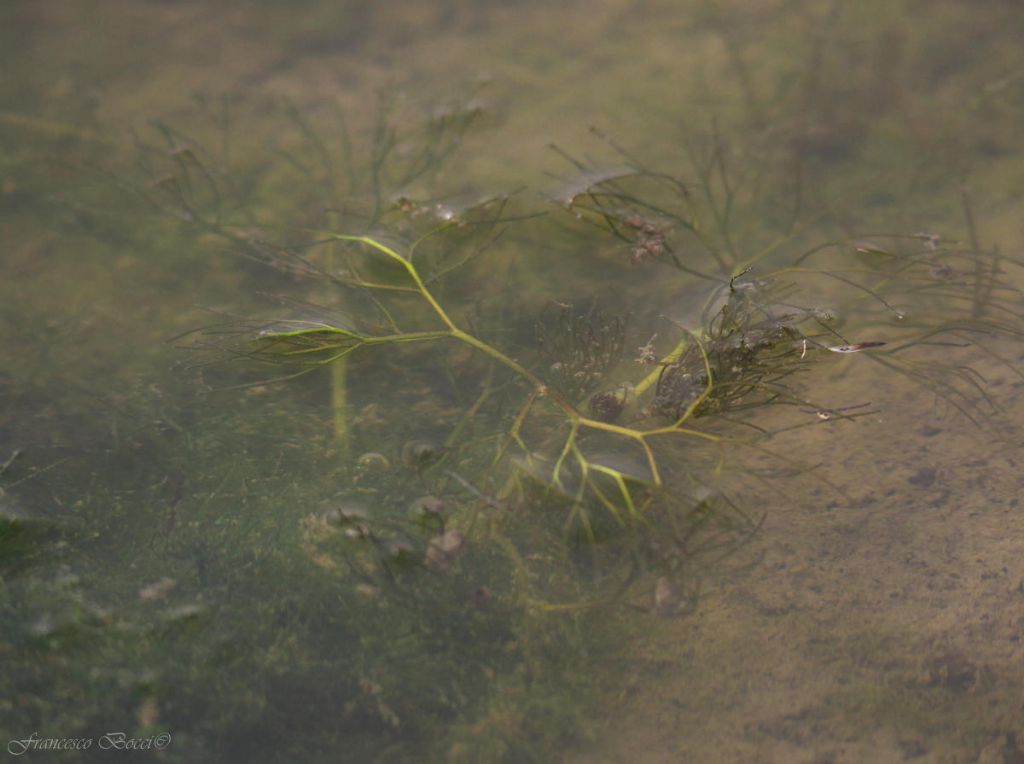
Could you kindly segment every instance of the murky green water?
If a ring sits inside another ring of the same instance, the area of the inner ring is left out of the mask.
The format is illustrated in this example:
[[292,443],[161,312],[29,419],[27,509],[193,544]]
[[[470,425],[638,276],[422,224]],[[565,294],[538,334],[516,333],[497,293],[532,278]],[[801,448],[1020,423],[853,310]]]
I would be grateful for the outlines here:
[[13,759],[202,761],[1015,762],[1024,758],[1020,440],[1024,375],[1020,209],[1024,13],[1012,2],[701,2],[501,3],[6,3],[0,13],[5,78],[0,91],[0,737]]

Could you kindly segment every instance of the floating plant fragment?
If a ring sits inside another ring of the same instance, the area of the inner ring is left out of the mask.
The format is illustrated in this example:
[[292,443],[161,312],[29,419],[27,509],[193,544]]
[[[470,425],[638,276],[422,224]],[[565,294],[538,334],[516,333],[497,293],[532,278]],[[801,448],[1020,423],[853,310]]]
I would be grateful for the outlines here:
[[466,544],[465,534],[455,528],[433,538],[429,542],[425,555],[425,562],[428,567],[444,572],[451,572],[457,559],[462,552]]
[[[605,193],[599,188],[602,184],[635,176],[640,173],[637,169],[628,165],[622,164],[601,168],[588,168],[571,159],[581,171],[579,175],[567,181],[548,195],[550,199],[572,209],[578,200],[596,193],[600,194]],[[556,148],[561,153],[565,154]]]
[[414,218],[422,217],[441,224],[464,225],[487,218],[487,210],[495,206],[503,207],[510,197],[506,194],[466,194],[448,197],[434,201],[417,201],[409,196],[401,195],[396,199],[395,204],[400,211]]
[[840,353],[851,353],[860,352],[867,349],[883,346],[887,344],[886,342],[876,341],[870,341],[853,344],[837,346],[830,346],[828,349],[833,352]]

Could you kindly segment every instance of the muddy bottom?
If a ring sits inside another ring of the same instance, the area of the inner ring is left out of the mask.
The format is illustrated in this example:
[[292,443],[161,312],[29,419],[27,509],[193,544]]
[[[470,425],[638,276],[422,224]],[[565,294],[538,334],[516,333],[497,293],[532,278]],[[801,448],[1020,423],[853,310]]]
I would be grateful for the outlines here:
[[[849,495],[848,502],[814,486],[802,496],[786,486],[790,501],[771,497],[767,520],[751,551],[764,555],[754,570],[718,581],[692,616],[662,624],[653,638],[637,640],[627,661],[633,664],[632,680],[624,687],[612,734],[601,736],[602,757],[579,760],[666,762],[977,762],[1005,764],[1024,761],[1024,558],[1019,553],[1024,530],[1019,429],[994,421],[975,426],[910,397],[887,404],[890,411],[840,428],[821,426],[821,454],[837,487]],[[1007,405],[1006,422],[1021,417],[1020,380],[995,385]]]

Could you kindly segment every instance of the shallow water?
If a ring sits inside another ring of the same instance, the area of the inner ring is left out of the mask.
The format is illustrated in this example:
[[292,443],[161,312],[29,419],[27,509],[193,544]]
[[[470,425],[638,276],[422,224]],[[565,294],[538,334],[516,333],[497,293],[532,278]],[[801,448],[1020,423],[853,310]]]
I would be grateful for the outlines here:
[[[1024,757],[1020,439],[1022,407],[1020,168],[1024,59],[1016,42],[1024,16],[1015,3],[625,2],[505,5],[450,3],[8,3],[0,13],[5,72],[0,110],[0,397],[0,736],[13,754],[48,739],[93,741],[88,751],[28,751],[31,761],[110,760],[122,737],[163,761],[430,761],[1014,762]],[[653,446],[661,488],[636,437],[584,424],[580,440],[596,489],[584,489],[558,394],[583,415],[647,429],[670,426],[700,394],[704,360],[693,353],[672,387],[636,359],[649,342],[657,364],[688,331],[710,330],[725,303],[749,318],[744,341],[772,345],[794,372],[731,401],[728,375],[754,361],[708,344],[721,410],[703,409]],[[282,348],[321,361],[331,353],[280,337],[321,324],[369,336],[447,329],[439,313],[414,293],[399,259],[339,242],[313,245],[310,230],[365,234],[403,254],[418,234],[454,220],[469,221],[423,241],[412,260],[453,322],[505,356],[451,337],[358,349],[344,363],[274,383],[302,367],[259,365]],[[630,198],[696,214],[698,231],[664,214],[637,215]],[[858,341],[888,344],[847,355],[826,350]],[[683,180],[691,205],[657,172]],[[829,240],[844,242],[802,261],[800,255]],[[355,280],[400,287],[368,294]],[[642,162],[648,177],[622,177]]]

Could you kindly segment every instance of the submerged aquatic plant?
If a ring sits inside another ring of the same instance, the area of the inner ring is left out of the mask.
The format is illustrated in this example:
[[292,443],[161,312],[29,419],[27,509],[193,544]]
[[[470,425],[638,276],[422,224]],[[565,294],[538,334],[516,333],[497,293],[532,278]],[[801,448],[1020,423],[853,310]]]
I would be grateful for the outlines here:
[[[644,316],[653,335],[631,360],[625,317],[550,301],[537,318],[531,342],[509,350],[477,329],[481,306],[471,298],[475,283],[497,277],[499,265],[478,265],[506,230],[532,214],[511,213],[509,196],[471,197],[459,204],[415,199],[408,186],[431,162],[416,160],[412,170],[397,174],[400,190],[385,198],[382,169],[396,138],[387,129],[378,129],[363,233],[307,224],[288,228],[232,224],[198,214],[182,195],[185,181],[175,182],[186,214],[241,247],[247,254],[291,273],[310,276],[333,291],[339,305],[292,304],[301,314],[272,321],[232,320],[200,331],[198,345],[234,356],[287,366],[286,380],[326,366],[336,368],[355,353],[378,347],[429,343],[467,347],[487,364],[477,401],[453,429],[435,476],[449,482],[462,461],[484,471],[486,485],[472,490],[498,507],[521,501],[527,479],[570,507],[566,523],[595,540],[595,514],[605,513],[619,528],[639,524],[659,497],[702,490],[708,481],[691,452],[701,444],[724,450],[758,449],[769,431],[756,422],[756,412],[769,405],[786,405],[802,412],[832,412],[828,418],[853,418],[869,413],[867,406],[829,406],[810,397],[796,379],[841,354],[862,351],[867,360],[915,381],[975,421],[989,402],[980,375],[967,365],[912,353],[932,346],[975,346],[999,360],[985,340],[1020,333],[1020,317],[1007,298],[1015,294],[1002,270],[1021,263],[927,234],[885,234],[837,239],[786,254],[783,244],[795,235],[791,218],[764,248],[751,252],[733,231],[735,215],[745,204],[716,130],[704,152],[691,148],[693,180],[653,170],[606,138],[620,160],[609,171],[593,167],[562,152],[579,173],[555,197],[575,218],[589,221],[622,243],[626,271],[656,269],[658,288],[628,310]],[[651,306],[673,279],[704,303],[703,311],[685,308],[686,319],[650,316]],[[502,430],[466,446],[456,437],[485,409],[504,421]],[[924,298],[965,307],[960,317],[915,314]],[[346,403],[335,378],[335,428],[348,431]],[[195,151],[173,152],[186,176],[198,162]],[[326,153],[323,142],[296,116],[315,153]],[[547,277],[543,263],[530,262],[525,280]],[[448,155],[451,146],[421,155],[428,158]],[[728,430],[735,423],[748,427],[746,437]],[[513,390],[520,398],[505,415]],[[817,303],[822,296],[842,309]]]
[[[502,699],[579,682],[570,669],[541,658],[547,639],[573,639],[600,626],[611,602],[667,616],[688,611],[700,590],[701,570],[736,557],[763,519],[747,514],[737,484],[799,474],[828,482],[815,466],[772,445],[772,435],[789,429],[857,419],[878,410],[864,399],[834,401],[826,375],[842,359],[910,380],[979,422],[989,402],[980,376],[951,352],[969,346],[1020,374],[1000,353],[998,339],[1021,334],[1007,270],[1022,265],[1009,257],[927,233],[843,236],[815,244],[796,223],[799,204],[770,204],[746,192],[717,136],[690,151],[690,173],[654,171],[616,144],[610,170],[567,156],[574,172],[546,210],[522,209],[521,194],[475,194],[438,198],[429,177],[460,139],[469,117],[405,135],[389,126],[375,128],[369,169],[338,158],[313,126],[295,112],[300,139],[283,152],[297,176],[271,178],[261,187],[264,203],[241,191],[224,167],[171,131],[164,149],[146,148],[149,163],[169,162],[176,179],[154,182],[145,194],[163,194],[154,206],[288,278],[276,317],[227,316],[185,337],[208,384],[263,393],[276,380],[325,397],[335,444],[317,455],[318,464],[334,462],[316,506],[300,510],[301,553],[326,580],[340,579],[367,643],[354,661],[361,708],[390,732],[401,728],[413,713],[463,725],[452,740],[494,725],[503,743],[514,738]],[[272,364],[281,373],[238,380],[245,361]],[[465,711],[479,697],[493,698],[484,710]],[[314,381],[320,371],[329,375],[329,395]]]

